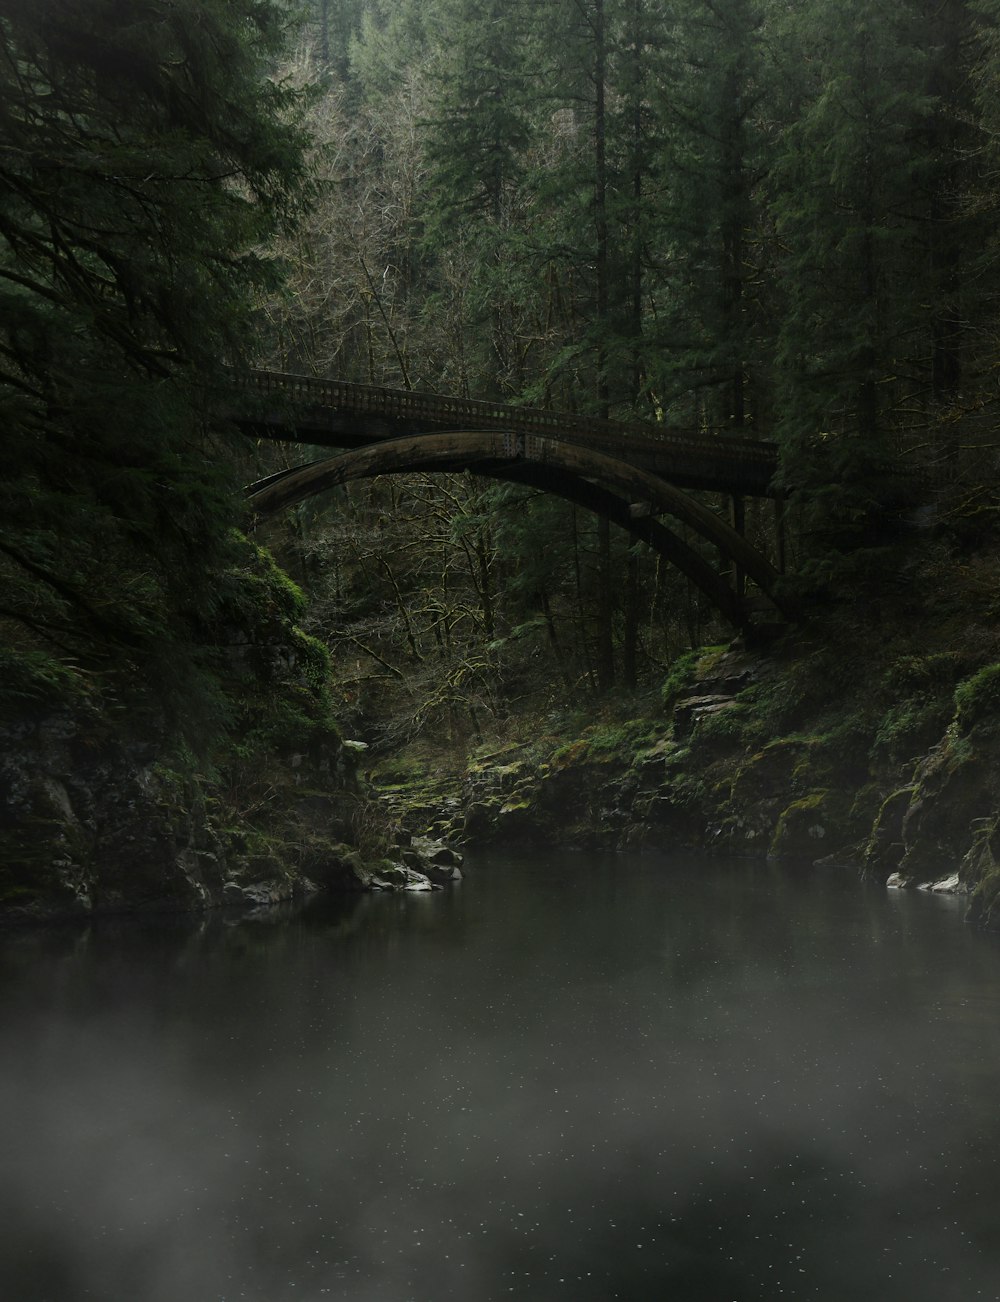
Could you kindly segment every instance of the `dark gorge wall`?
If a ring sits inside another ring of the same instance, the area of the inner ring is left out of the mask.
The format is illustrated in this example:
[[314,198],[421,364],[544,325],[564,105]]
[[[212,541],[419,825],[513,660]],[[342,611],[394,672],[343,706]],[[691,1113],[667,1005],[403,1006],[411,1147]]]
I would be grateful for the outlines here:
[[220,905],[276,902],[340,877],[345,886],[353,879],[334,849],[347,853],[354,805],[349,754],[332,738],[318,752],[272,756],[273,795],[264,818],[248,818],[231,786],[232,772],[205,776],[196,764],[182,762],[153,727],[140,738],[92,708],[29,713],[0,727],[0,909],[7,917],[43,917],[148,908],[197,909]]

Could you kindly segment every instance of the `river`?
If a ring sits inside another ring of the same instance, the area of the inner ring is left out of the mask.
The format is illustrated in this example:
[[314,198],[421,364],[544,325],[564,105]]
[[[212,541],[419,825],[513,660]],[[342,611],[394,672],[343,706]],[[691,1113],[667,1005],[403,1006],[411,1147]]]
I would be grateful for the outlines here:
[[862,887],[855,880],[755,864],[578,855],[481,856],[458,888],[429,895],[380,895],[252,917],[146,917],[34,930],[0,937],[0,1295],[8,1302],[321,1302],[500,1302],[698,1302],[853,1301],[958,1302],[1000,1298],[1000,940],[964,928],[959,901]]

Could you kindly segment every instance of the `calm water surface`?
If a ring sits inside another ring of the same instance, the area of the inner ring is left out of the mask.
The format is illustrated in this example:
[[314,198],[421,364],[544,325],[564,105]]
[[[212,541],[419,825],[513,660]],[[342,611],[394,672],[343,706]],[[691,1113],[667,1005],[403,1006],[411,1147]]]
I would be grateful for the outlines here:
[[578,856],[480,859],[460,889],[426,896],[374,896],[283,917],[142,920],[36,932],[0,939],[0,1296],[7,1302],[423,1301],[517,1299],[527,1302],[767,1302],[789,1299],[961,1302],[1000,1298],[1000,942],[964,928],[957,903],[756,866]]

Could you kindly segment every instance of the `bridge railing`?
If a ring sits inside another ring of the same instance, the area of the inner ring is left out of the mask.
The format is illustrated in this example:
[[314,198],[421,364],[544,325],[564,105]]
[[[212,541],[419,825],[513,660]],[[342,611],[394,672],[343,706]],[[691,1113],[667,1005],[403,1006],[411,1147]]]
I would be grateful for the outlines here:
[[235,377],[240,385],[261,396],[280,395],[294,407],[306,406],[431,426],[468,424],[472,429],[512,429],[520,432],[596,442],[609,452],[642,446],[649,452],[670,451],[749,462],[773,469],[777,455],[774,443],[726,433],[708,436],[640,422],[607,421],[596,417],[546,411],[541,409],[374,386],[267,371],[251,371]]

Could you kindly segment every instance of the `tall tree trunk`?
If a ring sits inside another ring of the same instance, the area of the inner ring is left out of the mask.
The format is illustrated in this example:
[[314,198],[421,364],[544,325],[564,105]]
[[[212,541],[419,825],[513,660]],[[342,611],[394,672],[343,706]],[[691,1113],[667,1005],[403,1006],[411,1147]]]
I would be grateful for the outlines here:
[[[594,0],[594,55],[595,109],[594,128],[595,162],[594,205],[596,239],[596,308],[598,339],[596,360],[597,374],[597,407],[600,418],[608,419],[610,414],[610,397],[606,337],[609,326],[609,243],[608,235],[606,134],[607,130],[606,101],[607,53],[604,0]],[[611,690],[615,680],[613,624],[612,564],[609,521],[601,515],[598,528],[598,685],[602,691]]]
[[742,334],[744,232],[747,182],[743,145],[742,69],[731,67],[724,81],[723,130],[724,134],[723,151],[725,212],[722,231],[722,263],[723,327],[730,365],[728,410],[722,414],[732,427],[741,428],[745,421],[745,381]]

